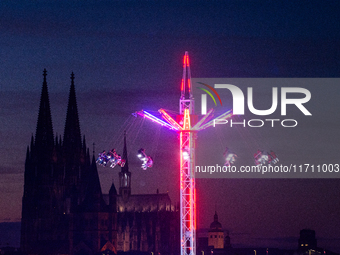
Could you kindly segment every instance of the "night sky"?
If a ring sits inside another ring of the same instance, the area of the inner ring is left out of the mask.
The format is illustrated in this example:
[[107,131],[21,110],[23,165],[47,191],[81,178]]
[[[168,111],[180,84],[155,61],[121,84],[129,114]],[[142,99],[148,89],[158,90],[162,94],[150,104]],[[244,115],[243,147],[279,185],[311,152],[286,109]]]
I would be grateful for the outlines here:
[[[335,1],[263,1],[41,1],[0,1],[0,156],[0,222],[20,222],[25,154],[31,138],[35,133],[44,68],[46,68],[54,133],[63,136],[71,72],[74,72],[81,131],[92,153],[94,143],[95,153],[113,148],[121,153],[123,146],[123,132],[127,130],[130,170],[132,174],[132,193],[168,192],[174,204],[179,201],[178,140],[176,134],[140,118],[133,117],[131,113],[143,109],[153,111],[163,108],[177,113],[184,51],[189,51],[192,78],[291,78],[295,77],[314,78],[335,78],[340,76],[340,3]],[[223,228],[229,231],[232,245],[296,248],[299,231],[304,228],[315,229],[320,247],[340,252],[340,199],[340,179],[238,179],[197,179],[198,199],[198,228],[208,228],[216,210]],[[339,108],[338,97],[340,90],[338,86],[311,86],[312,99],[308,107],[313,112],[311,117],[298,116],[301,125],[293,129],[246,129],[237,136],[236,131],[219,127],[213,131],[205,130],[197,140],[197,153],[200,163],[212,160],[222,165],[225,146],[232,147],[240,157],[238,163],[249,162],[250,148],[275,149],[283,163],[339,163]],[[113,179],[117,188],[118,170],[98,167],[103,193],[107,193]],[[135,155],[141,146],[155,159],[154,167],[143,172]]]

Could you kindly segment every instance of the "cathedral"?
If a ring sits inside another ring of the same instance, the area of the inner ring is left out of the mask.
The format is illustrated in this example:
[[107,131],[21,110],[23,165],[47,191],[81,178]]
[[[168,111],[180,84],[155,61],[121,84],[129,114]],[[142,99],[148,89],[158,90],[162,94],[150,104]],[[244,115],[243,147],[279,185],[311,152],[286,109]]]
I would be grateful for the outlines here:
[[21,249],[24,254],[46,255],[57,255],[130,254],[179,254],[180,235],[180,223],[179,210],[173,206],[167,193],[143,194],[131,194],[131,173],[128,165],[126,135],[124,135],[124,145],[122,158],[127,161],[119,173],[119,189],[117,190],[113,182],[107,195],[102,192],[95,157],[90,155],[85,138],[81,136],[73,73],[71,77],[71,82],[63,137],[54,136],[46,76],[48,72],[44,69],[43,81],[36,132],[32,137],[26,153],[24,181],[24,189],[22,201],[21,240]]

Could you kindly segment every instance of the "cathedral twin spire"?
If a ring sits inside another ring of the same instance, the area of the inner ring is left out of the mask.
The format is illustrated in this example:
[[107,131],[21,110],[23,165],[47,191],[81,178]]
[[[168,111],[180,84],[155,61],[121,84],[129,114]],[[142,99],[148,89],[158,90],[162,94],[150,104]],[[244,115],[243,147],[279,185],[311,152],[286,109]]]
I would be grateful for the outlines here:
[[26,154],[24,181],[24,189],[22,201],[21,244],[24,253],[37,253],[30,251],[43,248],[47,241],[53,248],[60,240],[60,233],[67,238],[62,241],[68,244],[68,239],[70,215],[81,209],[98,212],[103,210],[106,205],[103,199],[96,165],[94,156],[91,163],[89,151],[86,147],[85,137],[82,141],[81,137],[73,73],[71,75],[71,82],[63,140],[60,136],[54,138],[49,97],[47,82],[47,73],[46,68],[43,73],[43,82],[36,131],[35,138],[31,137],[31,142]]
[[[89,151],[86,147],[85,136],[82,141],[81,136],[74,81],[74,73],[71,74],[71,82],[67,110],[63,140],[60,136],[54,139],[48,90],[46,78],[48,72],[44,68],[43,77],[43,84],[40,103],[36,133],[35,138],[31,140],[31,150],[27,149],[25,174],[26,184],[30,183],[31,186],[37,183],[44,185],[56,181],[65,182],[68,188],[64,191],[69,195],[73,193],[71,188],[74,184],[81,202],[85,197],[88,189],[98,197],[102,197],[102,194],[94,155],[91,164]],[[38,178],[36,183],[34,180],[35,174]],[[37,166],[37,171],[33,169]],[[30,178],[32,181],[28,182]]]
[[[35,139],[35,143],[36,147],[44,148],[42,150],[49,152],[53,149],[54,141],[51,113],[50,106],[49,97],[46,78],[47,72],[45,68],[43,74],[44,77],[39,110],[36,133]],[[76,150],[80,150],[82,145],[80,129],[78,113],[75,90],[74,81],[74,75],[72,71],[71,78],[71,84],[68,103],[63,143],[65,147],[72,151]]]
[[71,85],[70,89],[68,105],[67,110],[66,120],[64,132],[64,147],[66,155],[66,156],[75,153],[79,155],[80,153],[82,143],[81,141],[81,137],[79,121],[77,105],[76,98],[74,82],[74,75],[72,71],[71,78]]
[[54,144],[54,138],[53,131],[51,114],[49,98],[46,78],[47,72],[45,68],[43,74],[44,77],[41,95],[37,124],[35,140],[35,145],[39,150],[37,153],[43,157],[40,157],[47,160],[51,157]]
[[[49,96],[46,77],[48,72],[44,68],[43,75],[43,83],[40,102],[38,118],[35,139],[31,146],[33,153],[43,167],[46,167],[55,155],[55,151],[54,150],[55,146],[62,146],[63,150],[63,157],[67,165],[76,168],[79,164],[79,158],[85,158],[90,155],[86,155],[85,140],[82,143],[79,121],[76,97],[73,71],[71,75],[71,83],[65,124],[63,141],[58,142],[58,138],[54,139],[50,105]],[[65,173],[68,174],[75,174],[73,173]]]

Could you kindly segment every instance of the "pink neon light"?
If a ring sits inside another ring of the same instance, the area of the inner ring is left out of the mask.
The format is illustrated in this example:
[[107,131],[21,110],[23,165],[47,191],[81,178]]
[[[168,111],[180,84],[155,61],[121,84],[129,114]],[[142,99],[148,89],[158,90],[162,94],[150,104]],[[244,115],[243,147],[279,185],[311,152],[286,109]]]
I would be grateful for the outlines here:
[[186,130],[190,130],[190,116],[189,109],[185,109],[184,114],[184,118],[183,129]]
[[144,115],[144,117],[150,119],[150,120],[155,122],[163,126],[164,124],[161,122],[155,119],[154,119],[151,117],[147,115]]
[[159,111],[162,115],[163,118],[170,123],[170,125],[174,127],[178,130],[182,130],[182,127],[169,115],[162,109],[159,110]]
[[[180,169],[182,169],[183,164],[182,153],[183,153],[182,148],[183,144],[181,143],[183,143],[182,136],[182,132],[180,132],[180,149],[181,147],[180,152]],[[183,174],[181,170],[180,174],[180,187],[183,192]]]
[[[189,208],[188,213],[189,223],[189,227],[188,227],[191,232],[192,221],[191,223],[192,218],[191,215],[191,202],[190,204],[191,200],[190,194],[191,196],[190,192],[189,195],[186,195],[190,198],[188,199],[189,203]],[[189,181],[192,182],[192,180]]]
[[150,119],[150,120],[159,124],[168,128],[169,129],[174,130],[178,130],[177,128],[172,126],[160,119],[145,111],[141,111],[143,112],[137,112],[140,116]]
[[[189,221],[189,225],[188,227],[190,231],[192,230],[192,226],[194,226],[192,221],[194,221],[194,220],[191,214],[192,212],[191,208],[193,207],[191,206],[195,206],[191,204],[191,190],[190,193],[188,194],[189,200],[188,198],[189,204],[189,209],[190,207],[188,214]],[[192,178],[190,181],[191,183],[191,188],[193,183],[193,182]],[[194,195],[193,193],[192,195]]]
[[194,188],[194,199],[193,197],[194,205],[194,229],[197,229],[197,225],[196,210],[196,205],[195,207],[196,203],[196,188]]

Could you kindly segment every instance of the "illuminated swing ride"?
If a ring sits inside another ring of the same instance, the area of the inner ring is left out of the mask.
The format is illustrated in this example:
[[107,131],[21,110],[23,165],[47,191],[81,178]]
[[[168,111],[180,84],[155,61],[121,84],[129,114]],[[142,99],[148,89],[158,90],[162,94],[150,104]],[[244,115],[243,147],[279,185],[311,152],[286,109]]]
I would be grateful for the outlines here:
[[[196,201],[195,178],[195,141],[197,132],[213,125],[212,114],[213,110],[211,110],[198,122],[198,116],[194,114],[194,99],[192,91],[191,76],[188,52],[185,52],[183,63],[183,75],[181,83],[181,94],[179,104],[179,115],[177,115],[175,121],[164,109],[160,109],[159,112],[164,120],[158,118],[148,112],[143,110],[135,113],[141,116],[179,133],[180,143],[180,208],[181,230],[180,236],[181,240],[181,255],[196,255]],[[217,117],[220,119],[227,119],[232,115],[231,110]]]
[[[180,165],[180,225],[181,255],[196,255],[196,200],[195,177],[195,141],[198,131],[205,129],[214,125],[213,114],[213,108],[198,121],[198,117],[194,112],[194,99],[192,91],[191,76],[188,52],[185,52],[183,63],[183,75],[181,83],[181,94],[179,102],[179,115],[176,116],[176,120],[169,115],[163,108],[158,110],[163,119],[158,118],[150,113],[144,110],[139,111],[134,114],[150,120],[171,130],[179,133]],[[103,152],[98,155],[97,163],[103,166],[115,167],[117,165],[124,166],[125,160],[112,149],[109,153]],[[138,152],[138,157],[143,163],[141,168],[145,170],[153,165],[153,161],[152,157],[146,155],[145,151],[142,147]],[[262,151],[258,151],[254,156],[256,165],[270,163],[271,156],[267,153],[263,153]],[[224,155],[226,161],[225,165],[229,165],[235,162],[237,155],[227,149]],[[226,120],[232,116],[232,109],[216,117],[220,120]]]

